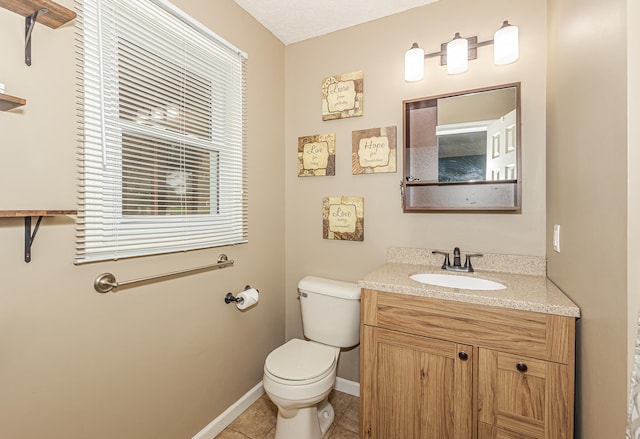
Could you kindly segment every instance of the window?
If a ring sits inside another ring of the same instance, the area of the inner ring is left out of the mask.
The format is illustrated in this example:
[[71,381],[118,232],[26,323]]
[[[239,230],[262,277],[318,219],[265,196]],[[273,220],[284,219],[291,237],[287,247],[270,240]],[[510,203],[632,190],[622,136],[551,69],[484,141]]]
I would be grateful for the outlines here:
[[78,72],[80,95],[80,190],[76,263],[90,262],[235,244],[247,241],[246,161],[244,155],[245,71],[246,55],[206,29],[164,0],[81,0],[78,17]]

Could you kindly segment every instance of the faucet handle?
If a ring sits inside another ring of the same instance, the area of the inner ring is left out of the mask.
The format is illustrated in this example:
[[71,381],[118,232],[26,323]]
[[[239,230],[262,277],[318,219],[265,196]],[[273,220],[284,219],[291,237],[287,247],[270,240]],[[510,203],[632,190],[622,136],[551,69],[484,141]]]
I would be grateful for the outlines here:
[[455,247],[453,251],[454,257],[454,261],[453,266],[457,268],[461,268],[460,252],[460,248],[459,247]]
[[463,268],[467,269],[468,272],[474,272],[474,270],[471,263],[471,258],[474,257],[481,257],[484,255],[479,253],[475,253],[473,254],[466,254],[465,262]]
[[449,253],[436,250],[435,250],[431,252],[433,253],[431,254],[439,254],[445,256],[445,258],[443,264],[441,268],[444,269],[445,269],[450,266]]

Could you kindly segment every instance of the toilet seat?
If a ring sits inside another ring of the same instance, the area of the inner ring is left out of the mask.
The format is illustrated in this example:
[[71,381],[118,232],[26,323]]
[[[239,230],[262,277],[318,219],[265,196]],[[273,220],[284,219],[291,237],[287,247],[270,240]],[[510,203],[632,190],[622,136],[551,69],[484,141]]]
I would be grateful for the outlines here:
[[300,339],[293,339],[271,352],[266,358],[264,370],[274,381],[292,386],[310,384],[321,380],[331,374],[335,368],[339,352],[338,348]]

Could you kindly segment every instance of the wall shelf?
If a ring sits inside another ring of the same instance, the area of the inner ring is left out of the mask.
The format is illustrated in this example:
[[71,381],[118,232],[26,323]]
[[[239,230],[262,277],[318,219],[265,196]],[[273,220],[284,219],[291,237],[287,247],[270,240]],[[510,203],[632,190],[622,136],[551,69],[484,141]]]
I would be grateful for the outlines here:
[[50,0],[0,0],[0,7],[6,9],[24,17],[25,18],[42,9],[47,9],[48,12],[37,17],[37,22],[49,27],[55,29],[76,18],[76,13]]
[[[74,210],[0,210],[0,218],[24,218],[25,230],[25,262],[31,262],[31,248],[43,217],[48,216],[53,216],[76,215],[78,211]],[[33,232],[32,229],[32,217],[37,217],[37,220]]]
[[[27,65],[31,65],[31,40],[32,32],[36,22],[55,29],[76,18],[75,12],[50,0],[0,0],[0,7],[15,13],[25,18],[25,61]],[[24,218],[25,230],[25,262],[31,262],[31,248],[42,219],[46,216],[69,215],[77,215],[77,210],[0,210],[0,218]],[[26,104],[26,99],[0,93],[0,111],[7,111]],[[35,229],[31,230],[32,218],[37,218]]]
[[25,19],[25,62],[29,67],[31,64],[31,42],[32,32],[36,22],[38,22],[51,28],[55,29],[76,18],[75,12],[60,5],[50,0],[0,0],[0,7],[8,10],[24,17]]
[[21,98],[1,93],[0,94],[0,111],[7,111],[11,110],[15,108],[26,104],[26,100]]

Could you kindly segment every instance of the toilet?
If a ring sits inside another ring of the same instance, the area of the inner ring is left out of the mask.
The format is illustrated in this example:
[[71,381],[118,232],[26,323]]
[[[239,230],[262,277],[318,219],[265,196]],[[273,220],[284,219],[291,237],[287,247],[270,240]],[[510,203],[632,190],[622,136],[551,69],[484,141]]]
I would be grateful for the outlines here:
[[359,343],[360,309],[360,290],[356,284],[312,276],[306,276],[298,282],[304,336],[309,340],[293,339],[271,352],[265,360],[263,382],[264,390],[278,409],[275,439],[321,439],[327,431],[334,419],[334,411],[327,398],[335,384],[337,366],[340,349],[354,346]]

